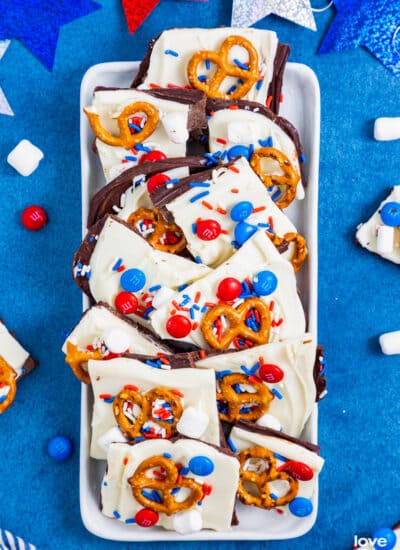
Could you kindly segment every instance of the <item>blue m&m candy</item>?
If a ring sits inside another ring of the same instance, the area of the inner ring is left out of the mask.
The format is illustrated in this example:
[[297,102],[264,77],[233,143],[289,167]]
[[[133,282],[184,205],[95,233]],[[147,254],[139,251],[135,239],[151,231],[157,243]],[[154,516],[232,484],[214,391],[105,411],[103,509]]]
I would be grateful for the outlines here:
[[73,444],[70,438],[66,436],[60,435],[54,437],[49,440],[47,448],[49,456],[54,459],[58,461],[63,461],[67,459],[72,455],[73,449]]
[[380,212],[381,219],[384,224],[392,227],[396,227],[400,226],[400,203],[396,202],[387,202],[382,208]]
[[[387,527],[383,527],[378,529],[373,533],[372,538],[375,541],[374,546],[375,549],[386,550],[390,550],[394,548],[396,544],[397,540],[397,536],[393,530]],[[384,542],[379,539],[384,539]]]
[[143,271],[139,269],[133,268],[127,270],[122,273],[120,280],[120,284],[123,289],[128,292],[136,292],[141,290],[145,286],[146,282],[146,277]]
[[230,215],[232,220],[238,222],[243,221],[251,215],[254,207],[252,203],[248,201],[241,201],[234,206],[231,210]]
[[211,474],[214,470],[214,463],[208,457],[204,456],[196,456],[191,458],[189,462],[188,466],[191,472],[196,475],[203,476],[207,476]]
[[240,246],[246,242],[252,235],[258,231],[258,227],[247,223],[242,221],[236,225],[234,233],[235,240]]
[[267,271],[262,271],[256,274],[253,279],[253,288],[255,292],[258,296],[266,296],[273,293],[276,289],[278,285],[278,280],[276,276],[273,272],[265,270]]
[[297,497],[289,503],[289,509],[292,514],[297,517],[306,517],[311,514],[313,510],[313,506],[312,502],[308,499],[303,497]]
[[239,157],[239,156],[243,156],[248,160],[250,160],[250,155],[249,148],[243,145],[238,145],[231,147],[228,151],[228,158],[229,160],[233,160]]

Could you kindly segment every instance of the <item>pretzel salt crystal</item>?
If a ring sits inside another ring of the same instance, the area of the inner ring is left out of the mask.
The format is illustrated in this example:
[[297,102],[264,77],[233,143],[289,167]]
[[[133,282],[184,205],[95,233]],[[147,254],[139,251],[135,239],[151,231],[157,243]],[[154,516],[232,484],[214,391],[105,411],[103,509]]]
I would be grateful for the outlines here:
[[[280,199],[276,201],[276,205],[280,208],[285,208],[293,201],[296,195],[297,186],[300,179],[300,175],[296,171],[287,156],[281,151],[272,147],[266,147],[255,150],[250,160],[250,165],[263,182],[266,187],[268,188],[272,186],[286,186],[285,194]],[[262,167],[262,160],[270,158],[278,163],[284,175],[271,174],[265,173]]]
[[[182,231],[179,226],[173,223],[169,224],[164,220],[158,209],[139,208],[129,216],[127,222],[134,227],[136,227],[138,223],[149,221],[153,227],[153,231],[144,237],[151,246],[155,249],[170,253],[177,253],[182,251],[186,246],[186,240]],[[176,236],[177,242],[173,243],[168,243],[168,233],[172,233]],[[164,235],[167,243],[163,244],[161,241]]]
[[[224,40],[218,51],[201,50],[193,55],[188,64],[187,71],[188,79],[192,87],[202,90],[209,97],[228,100],[240,99],[246,95],[254,84],[260,79],[260,75],[258,65],[258,55],[257,51],[251,42],[242,36],[230,36]],[[244,64],[237,65],[229,62],[229,52],[233,46],[239,46],[247,50],[249,58],[248,65],[248,69],[243,67]],[[198,77],[198,65],[204,61],[209,61],[217,65],[217,69],[208,82],[201,82]],[[225,93],[218,90],[226,77],[234,77],[240,80],[235,89],[232,93]]]
[[[244,504],[256,506],[261,508],[270,509],[288,504],[295,498],[298,492],[299,484],[298,480],[283,471],[277,471],[276,466],[276,460],[273,453],[269,450],[259,446],[255,446],[242,451],[238,456],[240,464],[240,476],[238,488],[238,497]],[[283,496],[275,497],[268,483],[278,480],[286,481],[289,486],[288,491]],[[264,462],[265,469],[259,472],[244,468],[253,459],[259,460]],[[251,493],[248,489],[250,483],[253,483],[258,488],[258,494]]]
[[[118,146],[129,149],[142,142],[153,134],[159,121],[159,117],[158,110],[151,104],[143,101],[139,101],[131,104],[124,108],[117,118],[118,127],[120,132],[119,136],[115,136],[105,129],[101,123],[99,115],[88,108],[83,109],[88,118],[92,129],[98,139],[107,144],[113,146]],[[147,116],[143,129],[133,134],[129,125],[129,120],[134,114],[143,113]]]
[[[204,316],[201,322],[201,330],[204,338],[209,345],[214,349],[218,349],[222,350],[227,349],[234,339],[239,336],[257,345],[266,344],[269,339],[271,320],[270,312],[268,307],[265,302],[258,298],[251,298],[246,300],[236,308],[223,304],[217,305],[209,309]],[[246,316],[251,309],[257,310],[260,317],[260,325],[257,333],[245,324]],[[225,317],[229,323],[229,327],[223,332],[215,334],[213,328],[214,323],[221,317]]]
[[[138,467],[128,481],[132,489],[133,497],[143,506],[156,512],[167,514],[169,516],[175,513],[190,509],[202,500],[204,491],[202,485],[198,483],[193,479],[180,475],[178,468],[172,460],[161,455],[158,455],[144,460]],[[173,493],[175,488],[184,488],[190,491],[189,495],[182,501],[177,502]],[[150,498],[146,495],[145,489],[156,490],[160,498],[160,502]],[[146,474],[156,469],[159,473],[159,477],[150,477]]]

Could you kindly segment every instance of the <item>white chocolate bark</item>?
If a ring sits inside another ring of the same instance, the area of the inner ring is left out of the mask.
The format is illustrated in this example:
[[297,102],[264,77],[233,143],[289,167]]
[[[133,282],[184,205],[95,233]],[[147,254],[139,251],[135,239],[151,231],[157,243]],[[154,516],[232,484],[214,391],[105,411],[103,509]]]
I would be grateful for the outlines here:
[[[108,517],[116,517],[123,522],[130,521],[143,506],[134,499],[131,488],[127,480],[132,476],[139,465],[148,458],[166,453],[170,454],[173,461],[187,467],[191,458],[198,456],[206,457],[212,461],[214,469],[210,475],[204,476],[194,475],[191,471],[186,476],[194,479],[199,483],[206,483],[212,486],[212,493],[205,497],[201,506],[194,507],[201,515],[203,529],[211,529],[219,531],[230,530],[239,475],[239,463],[235,457],[229,456],[202,442],[189,439],[181,439],[173,443],[167,440],[153,440],[142,442],[133,446],[125,444],[112,444],[108,454],[108,468],[102,486],[102,512]],[[174,529],[174,513],[170,516],[160,512],[157,525],[170,530]],[[141,528],[133,524],[132,528]]]
[[[394,187],[386,199],[381,203],[376,211],[367,222],[359,225],[356,233],[356,237],[358,241],[362,246],[370,251],[379,255],[384,258],[397,264],[400,264],[400,226],[396,227],[392,227],[385,225],[380,215],[380,211],[385,204],[389,202],[400,202],[400,185]],[[382,230],[385,234],[382,239]]]
[[17,375],[17,379],[24,374],[23,367],[26,361],[29,357],[29,354],[13,336],[2,322],[0,322],[0,356],[13,368]]
[[105,349],[104,337],[110,329],[116,329],[127,337],[129,353],[138,353],[148,355],[154,355],[158,352],[168,353],[168,350],[158,341],[149,334],[144,334],[137,329],[134,325],[126,321],[99,303],[91,307],[83,316],[80,321],[66,339],[63,346],[62,351],[66,353],[67,342],[70,342],[78,347],[78,349],[85,350],[89,346],[93,346],[93,349]]
[[[247,277],[251,279],[261,271],[271,271],[277,278],[278,284],[275,290],[269,295],[259,297],[270,307],[272,324],[270,333],[269,342],[275,342],[280,340],[302,336],[305,331],[305,321],[304,312],[297,291],[295,275],[291,264],[281,257],[277,250],[264,232],[259,231],[248,240],[231,258],[203,278],[173,296],[149,315],[154,332],[162,338],[172,338],[165,327],[171,315],[171,310],[176,310],[176,304],[185,303],[188,310],[195,303],[196,295],[201,294],[197,304],[200,308],[192,310],[193,320],[190,316],[190,311],[178,310],[176,313],[187,317],[200,324],[197,328],[193,328],[189,334],[180,340],[194,344],[204,349],[211,349],[201,334],[200,323],[205,314],[202,310],[206,303],[219,303],[216,294],[219,283],[225,278],[230,277],[243,281]],[[242,300],[238,300],[233,304],[235,308]]]
[[[130,215],[138,209],[141,208],[145,208],[152,209],[153,207],[147,188],[147,183],[148,179],[144,175],[140,175],[135,178],[131,187],[121,196],[119,205],[114,205],[114,211],[117,216],[125,221],[127,221]],[[189,169],[186,167],[181,167],[160,173],[166,175],[173,179],[178,178],[180,179],[189,176]]]
[[[238,222],[232,220],[230,213],[233,207],[239,202],[248,201],[252,203],[255,209],[262,208],[264,209],[253,214],[244,221],[255,226],[261,222],[264,231],[268,230],[272,219],[272,229],[279,237],[289,232],[296,232],[296,228],[285,214],[272,201],[267,190],[261,181],[256,175],[245,158],[241,157],[233,165],[237,172],[224,167],[214,170],[211,178],[202,184],[210,187],[194,186],[188,191],[168,203],[166,207],[173,215],[176,222],[184,232],[187,242],[187,246],[194,257],[199,256],[204,264],[215,267],[227,260],[236,251],[232,243],[235,239],[234,232]],[[198,218],[217,221],[226,233],[221,233],[215,240],[204,240],[194,233],[192,227]],[[197,196],[204,192],[210,193],[203,200],[214,209],[207,208],[201,199],[191,202]],[[222,209],[226,214],[220,213],[217,208]],[[292,253],[291,248],[285,255],[287,256]]]
[[[136,102],[146,102],[157,108],[159,115],[159,121],[155,131],[140,144],[153,150],[160,150],[169,157],[183,157],[186,153],[186,142],[188,138],[187,125],[189,106],[181,103],[157,98],[134,89],[124,89],[122,90],[102,90],[95,92],[90,110],[99,115],[102,126],[114,135],[118,135],[117,116],[129,105]],[[122,171],[138,164],[140,158],[144,153],[140,150],[136,154],[122,147],[109,145],[96,138],[96,145],[106,179],[110,181]],[[175,123],[181,139],[173,141],[162,122],[163,118],[175,114]]]
[[113,413],[113,404],[98,396],[109,394],[114,397],[127,385],[137,386],[141,395],[157,387],[162,387],[179,390],[183,395],[182,402],[184,410],[192,406],[201,413],[205,413],[208,418],[208,424],[200,439],[219,446],[220,440],[220,429],[215,397],[215,378],[212,370],[198,370],[190,368],[183,368],[167,370],[159,369],[143,363],[135,359],[119,358],[108,361],[89,361],[89,370],[94,396],[94,402],[92,422],[92,435],[90,455],[97,459],[105,459],[106,455],[103,449],[97,443],[98,439],[118,424]]
[[[230,434],[230,441],[236,449],[238,453],[255,446],[259,446],[267,449],[280,456],[275,456],[276,460],[276,468],[278,468],[287,461],[301,462],[307,465],[313,472],[313,478],[307,481],[299,480],[298,491],[296,497],[301,497],[312,501],[314,494],[316,481],[325,461],[316,453],[298,444],[276,437],[263,435],[236,427],[234,427]],[[292,515],[288,505],[278,506],[283,515]],[[272,483],[269,485],[270,491],[280,490],[279,485],[277,486]],[[275,514],[274,509],[265,511],[265,513]],[[284,494],[285,490],[281,492]]]
[[[103,301],[114,307],[114,301],[117,294],[123,290],[120,284],[121,272],[112,269],[117,260],[121,258],[126,270],[134,268],[141,270],[145,274],[146,280],[145,287],[137,295],[138,299],[147,294],[146,303],[150,303],[151,299],[157,292],[149,292],[150,288],[161,284],[169,289],[176,290],[179,286],[189,283],[206,275],[210,271],[208,267],[191,261],[179,256],[159,251],[151,247],[146,241],[127,226],[109,217],[106,221],[98,237],[95,248],[90,259],[90,274],[89,285],[91,293],[96,302]],[[133,313],[130,317],[143,324],[148,324],[143,318]],[[75,268],[75,277],[79,272],[79,268]]]
[[268,344],[245,350],[232,353],[213,356],[197,361],[196,366],[200,368],[210,368],[215,370],[217,375],[222,372],[243,373],[259,377],[259,361],[261,356],[265,364],[272,364],[278,366],[284,375],[281,381],[274,383],[262,381],[268,388],[276,392],[266,413],[276,418],[285,433],[295,437],[299,437],[312,411],[316,396],[316,390],[313,373],[316,350],[316,345],[310,334],[306,334],[302,337],[280,343]]
[[[277,124],[272,120],[265,116],[256,112],[244,109],[230,110],[232,109],[222,109],[216,111],[211,117],[208,122],[209,134],[209,148],[211,153],[228,150],[233,147],[239,145],[252,146],[256,150],[264,146],[261,144],[270,138],[272,142],[271,146],[282,152],[287,156],[296,172],[301,176],[298,154],[295,144],[286,132]],[[277,164],[271,161],[267,164],[266,159],[261,163],[268,169],[267,173],[280,175],[282,173]],[[301,178],[298,183],[298,198],[304,198],[304,191]],[[218,142],[217,139],[227,141],[224,143]]]
[[[277,50],[278,40],[275,32],[250,28],[245,29],[224,27],[212,29],[188,28],[165,30],[156,41],[151,53],[149,69],[143,83],[139,87],[143,89],[149,88],[150,84],[156,84],[166,88],[170,84],[185,86],[189,84],[187,76],[187,65],[192,56],[200,50],[217,51],[228,36],[242,36],[251,42],[256,49],[258,54],[260,77],[264,78],[261,86],[254,85],[243,98],[265,104],[268,93],[268,89],[273,77],[275,56]],[[234,59],[238,59],[241,63],[247,63],[249,54],[241,47],[235,46],[229,51],[228,60],[232,65]],[[227,92],[232,85],[237,83],[237,78],[227,78],[220,90]],[[199,74],[208,74],[204,64],[199,64]],[[172,50],[177,56],[170,53]]]

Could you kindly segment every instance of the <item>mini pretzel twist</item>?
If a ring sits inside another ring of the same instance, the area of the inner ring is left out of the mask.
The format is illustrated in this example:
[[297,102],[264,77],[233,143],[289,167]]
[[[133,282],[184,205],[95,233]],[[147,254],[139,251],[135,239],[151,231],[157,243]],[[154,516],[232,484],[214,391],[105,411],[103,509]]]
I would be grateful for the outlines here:
[[[120,132],[119,136],[115,136],[108,131],[102,126],[99,115],[86,108],[83,109],[88,118],[92,129],[98,139],[109,145],[122,147],[129,150],[137,144],[141,143],[152,134],[155,130],[159,121],[159,117],[158,110],[151,104],[143,101],[139,101],[131,104],[124,108],[117,118],[118,127]],[[133,134],[129,125],[129,120],[133,115],[139,113],[144,113],[147,117],[143,129]]]
[[[258,54],[256,49],[250,41],[241,36],[230,36],[224,40],[218,51],[201,50],[193,55],[188,64],[187,71],[188,79],[192,87],[202,90],[209,97],[228,100],[240,99],[246,95],[254,84],[258,81],[260,77],[258,65]],[[249,58],[248,65],[248,70],[242,67],[229,62],[229,52],[233,46],[239,46],[247,50]],[[212,77],[209,81],[201,82],[198,77],[198,66],[203,61],[210,61],[217,65],[217,69]],[[241,81],[232,93],[225,93],[219,90],[220,87],[226,77],[235,77]]]
[[267,236],[268,235],[275,246],[278,247],[282,244],[287,243],[294,243],[294,250],[292,256],[290,260],[293,266],[295,272],[299,271],[307,256],[307,244],[305,238],[301,234],[292,232],[286,233],[283,237],[279,237],[278,235],[267,232]]
[[[300,175],[296,171],[289,159],[282,151],[272,147],[266,147],[255,150],[250,160],[250,164],[267,188],[273,186],[286,186],[285,194],[280,199],[276,201],[276,205],[280,208],[285,208],[293,201],[296,195],[297,185],[300,179]],[[266,159],[270,158],[278,163],[284,175],[267,174],[262,167],[262,159]]]
[[[155,249],[170,253],[178,253],[185,249],[186,245],[186,239],[180,227],[174,223],[168,224],[163,218],[160,212],[157,208],[152,209],[144,208],[139,208],[129,216],[127,222],[140,231],[137,227],[140,222],[149,222],[153,229],[153,231],[147,235],[143,235],[149,244]],[[163,238],[166,242],[162,243]]]
[[[244,504],[256,506],[261,508],[270,509],[288,504],[295,498],[298,492],[299,484],[298,480],[283,471],[277,471],[276,466],[276,460],[271,450],[256,446],[247,449],[239,454],[240,470],[240,475],[238,489],[238,497]],[[288,481],[289,486],[287,493],[280,497],[276,498],[272,497],[273,492],[270,488],[269,483],[278,480]],[[248,469],[244,469],[246,462],[252,459],[259,459],[265,462],[265,470],[260,473]],[[258,495],[252,493],[245,487],[250,483],[255,484],[258,490]]]
[[[251,421],[255,421],[268,411],[270,403],[274,397],[271,391],[262,382],[254,383],[245,374],[239,373],[233,373],[225,376],[219,380],[220,391],[216,395],[218,401],[226,404],[227,412],[219,413],[220,419],[232,423],[240,419]],[[250,386],[256,390],[256,392],[244,391],[237,393],[233,387],[237,384],[241,384]],[[246,405],[254,405],[249,412],[241,412]]]
[[[166,514],[169,516],[175,513],[190,509],[198,503],[203,497],[203,486],[192,479],[180,475],[177,467],[172,460],[161,455],[158,455],[144,460],[138,467],[134,473],[127,481],[131,486],[134,498],[143,506],[157,512]],[[183,501],[177,502],[172,491],[176,488],[185,488],[190,490],[189,494]],[[141,492],[145,489],[151,489],[157,491],[160,497],[161,503],[149,498]],[[159,473],[163,475],[164,479],[160,477],[149,477],[145,474],[157,468]]]
[[9,389],[7,394],[4,400],[0,404],[0,415],[13,403],[16,393],[16,377],[17,375],[15,371],[1,355],[0,357],[0,388],[8,387]]
[[[157,424],[165,430],[167,439],[176,433],[176,425],[182,414],[182,406],[181,401],[178,396],[169,389],[164,387],[158,387],[149,391],[143,395],[138,391],[131,389],[124,389],[116,396],[113,402],[113,411],[116,421],[123,432],[131,439],[141,436],[148,437],[154,437],[141,429],[148,421]],[[172,418],[163,420],[161,410],[158,418],[153,417],[153,403],[157,400],[164,401],[170,405]],[[127,417],[124,412],[124,403],[130,403],[132,409],[136,405],[141,409],[134,421]]]
[[[65,360],[70,366],[76,377],[82,382],[86,384],[90,384],[90,377],[86,365],[89,360],[101,360],[103,357],[101,350],[96,350],[92,351],[86,350],[82,351],[78,349],[76,345],[69,341],[68,340],[66,348],[67,352]],[[83,365],[85,365],[85,369]]]
[[[234,339],[239,336],[257,345],[267,343],[269,339],[271,320],[269,309],[265,302],[258,298],[251,298],[246,300],[236,308],[223,304],[217,305],[209,309],[204,316],[201,322],[201,330],[204,338],[209,345],[214,349],[218,349],[222,350],[227,349]],[[257,333],[245,324],[247,314],[252,309],[257,310],[260,316],[260,325]],[[223,331],[217,330],[217,334],[214,333],[214,323],[220,323],[219,317],[225,317],[230,326]]]

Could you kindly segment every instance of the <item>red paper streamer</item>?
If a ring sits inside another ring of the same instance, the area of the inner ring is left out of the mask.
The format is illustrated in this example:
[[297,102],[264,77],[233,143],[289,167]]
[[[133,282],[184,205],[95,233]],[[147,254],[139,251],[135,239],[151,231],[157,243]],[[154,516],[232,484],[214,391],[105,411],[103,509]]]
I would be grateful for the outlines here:
[[132,35],[137,29],[143,22],[158,4],[160,0],[122,0],[123,7],[128,26],[129,31]]

